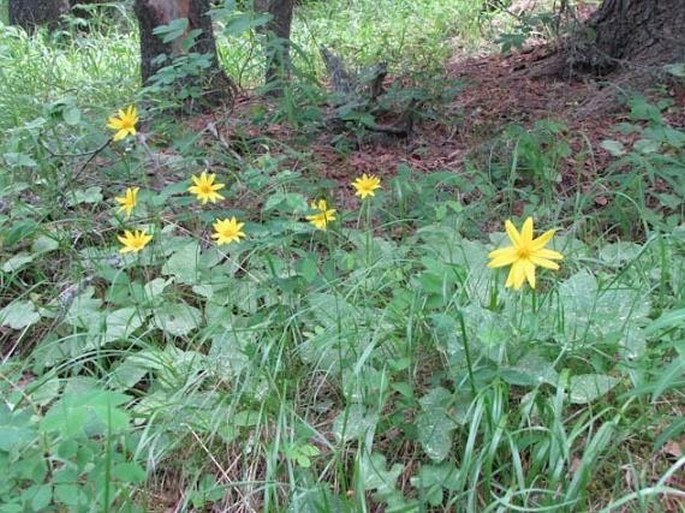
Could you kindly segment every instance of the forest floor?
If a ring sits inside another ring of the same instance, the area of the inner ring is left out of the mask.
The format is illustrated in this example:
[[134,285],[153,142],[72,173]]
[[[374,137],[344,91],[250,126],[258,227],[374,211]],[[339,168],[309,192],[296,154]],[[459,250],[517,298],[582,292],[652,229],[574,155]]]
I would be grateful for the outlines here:
[[[636,91],[614,87],[616,77],[593,78],[589,76],[563,79],[531,72],[555,51],[551,44],[538,44],[510,54],[492,53],[476,56],[457,54],[445,65],[445,84],[460,83],[462,88],[453,100],[438,107],[438,119],[416,121],[407,138],[378,133],[354,138],[352,150],[341,152],[334,145],[341,133],[323,130],[314,141],[308,140],[305,148],[298,148],[297,130],[286,123],[255,124],[246,128],[245,124],[256,108],[264,108],[264,98],[248,92],[238,97],[229,119],[222,119],[224,141],[262,135],[307,152],[307,167],[317,175],[340,183],[336,200],[340,206],[349,207],[355,200],[347,184],[351,177],[365,173],[376,174],[385,179],[395,176],[399,166],[406,166],[414,172],[456,171],[463,172],[468,159],[487,159],[503,130],[515,125],[528,130],[541,120],[557,122],[572,150],[572,156],[560,163],[557,192],[562,195],[571,194],[593,182],[596,174],[607,167],[612,157],[601,145],[604,140],[614,140],[626,145],[634,143],[637,135],[616,132],[616,124],[629,119],[630,108],[623,93]],[[685,87],[671,84],[657,90],[640,92],[651,101],[666,97],[673,103],[661,115],[673,127],[685,127]],[[208,114],[191,119],[193,129],[202,130],[218,120],[214,114]],[[595,198],[596,208],[604,207],[610,200],[600,195]],[[393,78],[385,80],[386,89],[392,84]],[[654,187],[667,187],[662,182]]]

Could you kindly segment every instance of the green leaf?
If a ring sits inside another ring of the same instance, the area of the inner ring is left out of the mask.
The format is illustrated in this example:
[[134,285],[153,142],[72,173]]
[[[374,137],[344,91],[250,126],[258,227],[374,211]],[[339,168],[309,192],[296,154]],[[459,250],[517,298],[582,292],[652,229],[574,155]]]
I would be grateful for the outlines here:
[[600,259],[606,264],[611,266],[618,267],[637,258],[642,250],[642,246],[631,242],[618,242],[616,243],[603,245],[599,254]]
[[25,252],[19,252],[11,257],[3,264],[2,269],[4,272],[9,273],[15,272],[19,270],[29,263],[33,262],[35,255],[31,255]]
[[646,321],[651,309],[649,299],[644,289],[612,288],[600,291],[595,277],[587,271],[582,271],[570,277],[560,285],[560,298],[564,316],[564,341],[574,340],[581,336],[597,339],[603,338],[612,333],[623,333],[626,329],[639,326]]
[[81,118],[81,112],[77,107],[72,105],[62,110],[62,116],[66,124],[70,126],[74,126],[78,124]]
[[46,432],[56,431],[68,438],[77,438],[84,435],[90,436],[121,432],[128,429],[130,417],[127,412],[118,406],[128,401],[130,397],[122,393],[106,390],[87,388],[81,391],[71,391],[65,390],[63,397],[51,407],[40,423],[41,429]]
[[16,448],[20,448],[33,441],[36,435],[36,431],[32,420],[30,411],[25,411],[13,412],[2,402],[0,402],[0,450],[9,452]]
[[366,452],[362,458],[361,465],[362,481],[364,490],[371,491],[376,491],[376,497],[383,498],[389,496],[395,491],[395,484],[404,469],[404,465],[397,463],[393,464],[390,469],[386,469],[386,458],[381,454],[374,453],[370,455]]
[[187,32],[189,21],[187,18],[177,18],[172,20],[169,24],[158,26],[153,29],[153,34],[161,37],[163,43],[170,43],[180,38]]
[[172,336],[185,336],[195,329],[199,327],[201,320],[201,313],[198,309],[182,302],[176,303],[165,303],[155,309],[153,319],[156,326],[166,333]]
[[237,376],[249,363],[250,361],[245,348],[256,340],[256,333],[254,329],[242,329],[238,326],[233,328],[224,330],[219,334],[213,336],[210,348],[207,357],[210,364],[216,368],[217,372],[226,378]]
[[503,369],[502,376],[504,380],[513,385],[524,386],[537,386],[544,383],[555,385],[558,383],[559,376],[551,362],[534,353],[528,353],[520,360],[514,366]]
[[228,20],[223,31],[224,35],[231,37],[238,36],[252,29],[266,24],[272,17],[270,14],[265,14],[257,16],[250,12],[246,13],[237,14]]
[[41,235],[35,239],[31,247],[31,253],[37,256],[38,255],[47,253],[59,249],[59,242],[52,238],[48,237],[44,235]]
[[570,399],[572,403],[579,404],[584,404],[589,403],[605,395],[622,380],[607,375],[599,374],[588,374],[571,377],[570,384]]
[[282,192],[276,192],[268,197],[263,208],[263,212],[266,213],[276,210],[281,212],[294,214],[307,212],[309,208],[303,195],[298,193]]
[[41,317],[32,301],[13,301],[13,302],[4,307],[0,312],[0,324],[4,325],[16,330],[19,330],[31,325],[39,321]]
[[457,470],[453,464],[447,462],[438,465],[430,464],[422,464],[418,474],[410,479],[411,485],[422,490],[430,505],[437,508],[443,501],[443,488],[450,490],[454,490],[458,487]]
[[645,327],[645,334],[649,336],[661,330],[668,330],[677,327],[685,326],[685,308],[674,310],[663,314],[658,318]]
[[84,190],[82,189],[78,189],[68,196],[67,205],[72,207],[81,204],[97,204],[103,201],[102,187],[98,186],[91,186]]
[[674,64],[669,64],[664,66],[667,72],[678,78],[685,78],[685,63],[676,63]]
[[45,510],[50,504],[52,499],[52,485],[48,484],[43,484],[41,485],[35,485],[30,487],[22,494],[25,499],[30,502],[32,509],[37,512]]
[[199,265],[201,255],[199,243],[195,240],[181,245],[174,251],[162,268],[162,273],[166,275],[171,275],[175,277],[177,282],[187,284],[194,284],[198,282],[200,275],[200,269]]
[[147,477],[146,471],[136,462],[127,462],[116,464],[112,469],[112,476],[122,481],[123,482],[137,484],[143,483]]
[[143,323],[143,319],[139,313],[137,308],[133,307],[129,307],[120,309],[107,313],[105,317],[105,332],[103,335],[103,343],[106,343],[121,339],[125,339],[131,336],[135,330],[139,328]]
[[379,418],[377,414],[368,410],[361,404],[353,403],[340,413],[336,418],[333,425],[333,432],[337,441],[348,441],[355,440],[363,436],[368,432],[374,430],[378,422]]
[[453,397],[451,393],[442,387],[436,387],[420,399],[421,411],[416,420],[419,441],[426,454],[434,461],[439,462],[445,459],[452,451],[453,431],[458,425],[448,412],[453,403]]
[[84,495],[79,486],[71,484],[59,484],[55,486],[54,494],[55,500],[59,503],[61,503],[73,510],[77,510],[80,505],[87,503],[87,499]]
[[155,278],[144,285],[144,290],[146,297],[149,302],[154,302],[155,299],[163,294],[164,291],[167,286],[173,283],[173,279]]
[[72,326],[88,330],[99,329],[103,315],[100,309],[103,300],[93,297],[95,290],[93,286],[88,286],[83,292],[76,296],[70,305],[69,309],[65,315],[64,322]]
[[130,389],[140,381],[152,368],[156,367],[141,353],[128,356],[109,373],[109,377],[115,385],[124,390]]
[[605,140],[601,142],[601,147],[605,149],[609,154],[615,157],[620,157],[626,153],[624,146],[621,142],[614,140]]

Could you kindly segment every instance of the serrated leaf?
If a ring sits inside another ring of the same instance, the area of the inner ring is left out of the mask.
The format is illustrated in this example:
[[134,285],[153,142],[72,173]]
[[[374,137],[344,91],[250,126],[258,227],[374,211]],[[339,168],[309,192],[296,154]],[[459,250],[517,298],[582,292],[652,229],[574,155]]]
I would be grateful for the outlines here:
[[588,374],[571,377],[569,388],[570,388],[570,399],[572,403],[579,404],[584,404],[589,403],[605,395],[620,382],[620,379],[606,375],[600,374]]

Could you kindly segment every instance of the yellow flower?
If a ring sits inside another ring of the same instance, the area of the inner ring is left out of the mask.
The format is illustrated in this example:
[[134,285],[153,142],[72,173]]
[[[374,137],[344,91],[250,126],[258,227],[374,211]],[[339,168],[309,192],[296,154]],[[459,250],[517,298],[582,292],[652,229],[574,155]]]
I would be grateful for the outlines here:
[[505,221],[505,228],[508,236],[512,243],[512,246],[495,250],[489,253],[488,257],[492,260],[487,264],[490,269],[512,265],[505,286],[508,287],[513,285],[515,289],[520,289],[526,279],[532,288],[535,288],[535,268],[538,266],[558,271],[559,265],[552,260],[563,260],[563,255],[557,252],[543,247],[553,238],[555,230],[550,230],[533,240],[533,219],[529,217],[524,221],[520,234],[510,220]]
[[216,177],[215,174],[209,174],[204,172],[198,177],[193,174],[192,180],[195,185],[192,186],[187,190],[191,193],[197,196],[198,201],[205,205],[209,201],[215,204],[217,200],[224,199],[222,195],[216,192],[226,186],[220,183],[214,183]]
[[120,253],[137,252],[144,248],[152,238],[152,236],[147,234],[145,231],[137,230],[132,233],[132,232],[126,229],[123,236],[118,236],[118,239],[123,246],[120,250]]
[[217,245],[229,244],[232,242],[239,242],[239,239],[246,236],[242,230],[244,223],[237,221],[234,216],[230,219],[217,220],[213,225],[215,233],[212,234],[212,238],[215,238]]
[[133,188],[127,188],[124,196],[115,197],[116,202],[120,205],[118,212],[124,211],[128,219],[137,203],[137,195],[139,190],[138,186]]
[[117,131],[113,137],[113,141],[118,141],[123,139],[130,135],[136,135],[136,124],[139,120],[136,107],[131,104],[126,111],[120,110],[118,112],[118,116],[113,116],[108,119],[107,127]]
[[367,174],[363,174],[362,176],[355,179],[352,183],[352,185],[356,191],[355,195],[360,197],[362,200],[368,196],[375,196],[375,190],[380,188],[380,179],[374,175],[367,176]]
[[329,209],[326,200],[320,199],[318,202],[314,201],[311,204],[311,209],[318,210],[318,213],[312,215],[306,216],[306,219],[317,228],[322,230],[326,230],[328,223],[335,220],[336,209]]

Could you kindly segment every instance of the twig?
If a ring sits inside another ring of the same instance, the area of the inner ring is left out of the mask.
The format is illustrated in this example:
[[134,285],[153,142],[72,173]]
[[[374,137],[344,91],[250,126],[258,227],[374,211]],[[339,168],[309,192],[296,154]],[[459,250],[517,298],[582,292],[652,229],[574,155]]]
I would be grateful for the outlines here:
[[[95,157],[98,154],[106,148],[112,142],[112,138],[109,138],[105,143],[96,149],[91,152],[89,157],[84,163],[72,177],[72,181],[77,181],[77,180],[86,168]],[[86,153],[82,155],[86,155]]]

